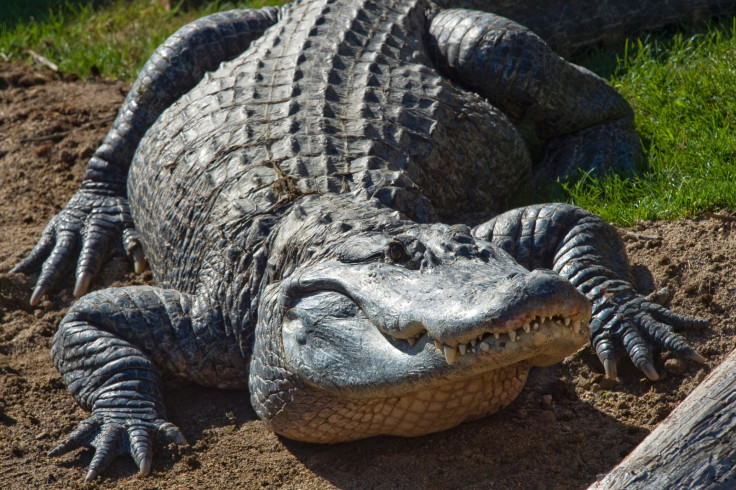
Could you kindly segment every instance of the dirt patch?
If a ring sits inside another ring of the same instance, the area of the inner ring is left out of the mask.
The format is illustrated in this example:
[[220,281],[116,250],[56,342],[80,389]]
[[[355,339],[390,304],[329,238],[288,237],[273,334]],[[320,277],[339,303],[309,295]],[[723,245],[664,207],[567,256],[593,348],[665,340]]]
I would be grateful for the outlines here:
[[[605,382],[600,365],[587,347],[560,365],[534,372],[524,392],[511,406],[495,416],[440,433],[412,439],[384,437],[336,445],[316,445],[293,442],[273,435],[251,410],[246,393],[213,390],[175,382],[167,384],[165,394],[170,420],[181,428],[192,446],[161,448],[156,454],[152,476],[138,478],[131,458],[119,458],[96,484],[81,484],[93,450],[80,450],[53,460],[45,455],[87,415],[73,401],[51,362],[49,348],[51,337],[71,300],[71,281],[34,309],[27,304],[35,279],[6,272],[33,247],[47,221],[60,210],[77,187],[87,160],[102,139],[128,87],[120,82],[98,81],[85,82],[57,80],[44,73],[18,65],[0,64],[0,375],[0,478],[7,488],[101,487],[128,488],[231,488],[278,487],[301,488],[492,488],[565,489],[584,488],[613,467],[705,377],[736,344],[734,328],[727,320],[733,317],[734,271],[736,260],[736,231],[730,221],[710,219],[647,223],[622,231],[641,288],[648,292],[667,287],[672,296],[668,304],[676,311],[709,319],[709,328],[684,333],[692,345],[709,360],[706,367],[663,354],[656,365],[665,378],[652,384],[627,363],[619,367],[620,383]],[[149,282],[149,276],[135,276],[126,260],[114,259],[92,287]]]

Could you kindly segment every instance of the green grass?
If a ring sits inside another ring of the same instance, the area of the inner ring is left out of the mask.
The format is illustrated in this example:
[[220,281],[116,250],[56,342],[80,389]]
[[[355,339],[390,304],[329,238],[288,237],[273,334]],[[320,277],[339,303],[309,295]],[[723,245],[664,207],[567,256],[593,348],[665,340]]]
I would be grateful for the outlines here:
[[23,2],[0,0],[0,57],[7,60],[28,59],[28,49],[32,50],[42,55],[57,65],[62,73],[74,73],[83,78],[93,75],[133,80],[152,51],[179,27],[199,17],[217,11],[240,7],[258,7],[268,4],[279,4],[285,2],[259,0],[235,2],[172,1],[173,8],[167,12],[158,0],[110,0],[106,1],[30,0]]
[[[667,219],[691,216],[699,212],[736,208],[736,93],[736,19],[710,26],[697,33],[678,33],[666,39],[656,38],[628,43],[619,51],[616,66],[608,80],[630,101],[636,115],[636,122],[647,158],[648,168],[638,176],[628,179],[615,176],[598,179],[584,179],[562,186],[568,200],[592,211],[613,222],[629,224],[638,219]],[[596,61],[590,61],[594,69]]]
[[[636,177],[585,178],[565,184],[556,183],[541,191],[534,191],[532,200],[567,200],[599,214],[607,220],[621,224],[629,224],[638,219],[678,218],[723,208],[736,208],[736,95],[736,25],[732,19],[704,27],[675,29],[587,56],[581,63],[606,77],[632,103],[647,160],[648,167]],[[208,13],[229,8],[284,3],[280,1],[240,2],[209,2],[201,0],[187,0],[177,3],[167,12],[156,0],[27,0],[23,2],[0,0],[0,59],[29,60],[28,48],[57,64],[63,73],[75,73],[85,79],[92,74],[132,80],[153,49],[180,26]]]

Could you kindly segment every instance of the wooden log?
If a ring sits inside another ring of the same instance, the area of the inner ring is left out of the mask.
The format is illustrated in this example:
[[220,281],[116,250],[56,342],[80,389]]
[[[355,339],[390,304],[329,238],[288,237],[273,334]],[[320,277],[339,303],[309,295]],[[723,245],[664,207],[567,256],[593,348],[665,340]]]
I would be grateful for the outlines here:
[[736,350],[734,350],[674,411],[617,466],[602,480],[593,484],[588,490],[617,489],[654,489],[707,488],[736,489]]

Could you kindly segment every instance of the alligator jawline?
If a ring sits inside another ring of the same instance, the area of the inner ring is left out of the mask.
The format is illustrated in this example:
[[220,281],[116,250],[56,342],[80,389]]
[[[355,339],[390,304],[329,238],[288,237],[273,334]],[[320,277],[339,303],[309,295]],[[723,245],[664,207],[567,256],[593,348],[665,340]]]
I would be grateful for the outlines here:
[[544,345],[548,340],[556,338],[561,340],[567,338],[572,342],[578,337],[587,338],[588,328],[588,321],[556,315],[552,317],[544,316],[537,316],[526,322],[503,332],[495,331],[483,333],[469,340],[465,339],[454,343],[450,342],[443,343],[432,338],[426,330],[414,336],[406,338],[399,338],[383,332],[384,336],[395,346],[401,350],[425,342],[433,342],[440,354],[444,356],[449,365],[454,364],[457,360],[466,356],[470,357],[474,356],[479,357],[501,353],[509,346],[516,344],[520,347],[529,344],[536,347]]

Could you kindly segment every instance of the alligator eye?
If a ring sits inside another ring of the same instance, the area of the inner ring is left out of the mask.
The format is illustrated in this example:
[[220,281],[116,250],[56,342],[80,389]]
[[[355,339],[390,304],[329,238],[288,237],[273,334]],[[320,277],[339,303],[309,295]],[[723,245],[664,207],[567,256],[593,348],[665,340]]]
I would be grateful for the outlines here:
[[402,260],[405,256],[404,248],[402,244],[393,242],[389,246],[389,255],[393,261],[398,261]]

